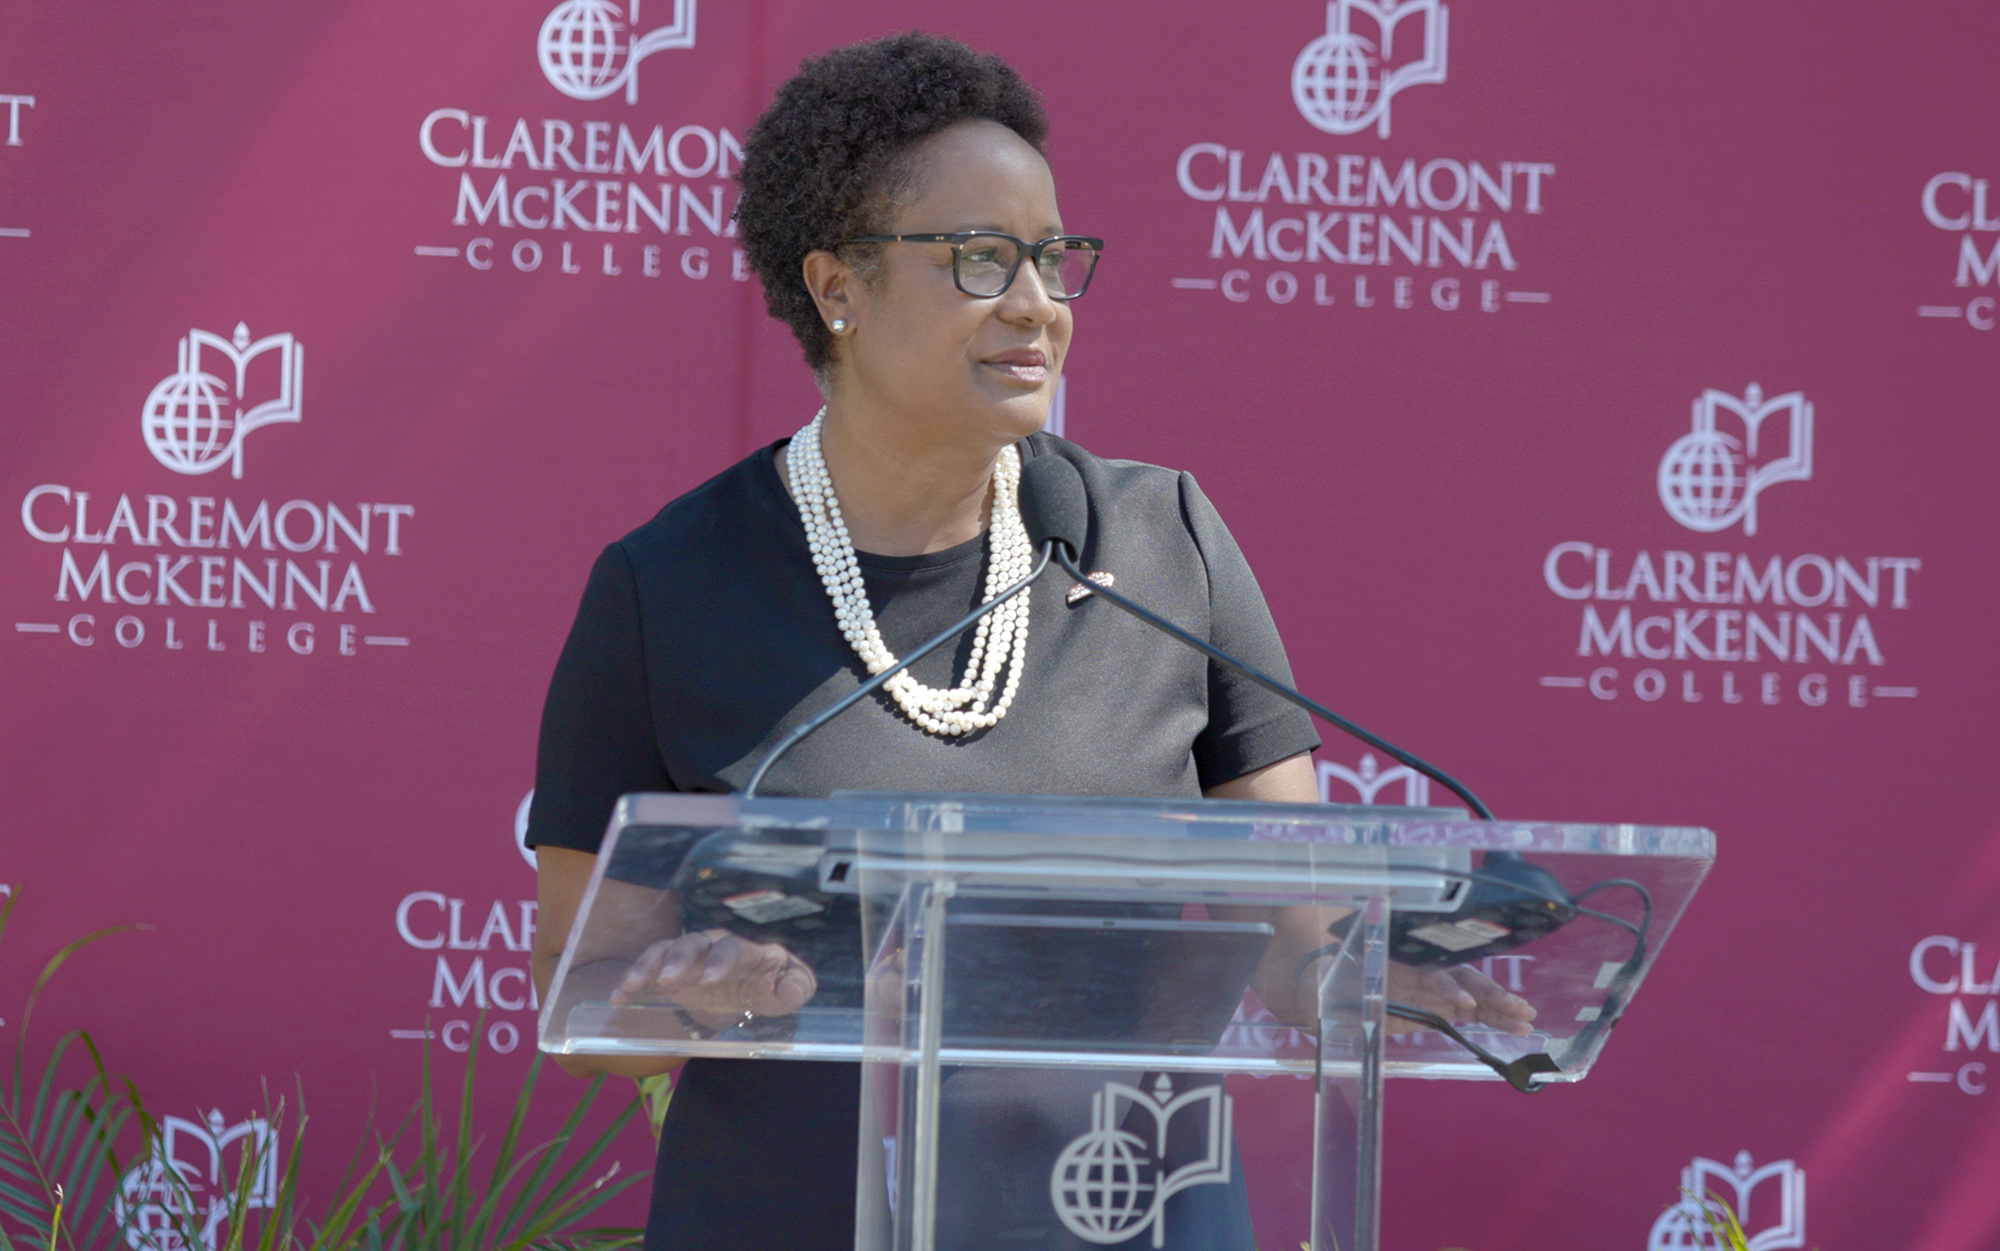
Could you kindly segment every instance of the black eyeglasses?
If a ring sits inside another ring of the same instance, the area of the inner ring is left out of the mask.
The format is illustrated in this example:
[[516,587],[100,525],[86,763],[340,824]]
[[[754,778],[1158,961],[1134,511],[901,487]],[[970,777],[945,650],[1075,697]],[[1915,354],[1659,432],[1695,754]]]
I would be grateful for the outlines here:
[[860,236],[849,243],[901,242],[950,244],[953,250],[953,275],[956,288],[973,298],[997,298],[1009,289],[1024,258],[1032,257],[1038,276],[1049,298],[1065,302],[1081,296],[1088,287],[1103,246],[1103,239],[1081,236],[1054,236],[1032,243],[1001,232],[964,231],[949,233]]

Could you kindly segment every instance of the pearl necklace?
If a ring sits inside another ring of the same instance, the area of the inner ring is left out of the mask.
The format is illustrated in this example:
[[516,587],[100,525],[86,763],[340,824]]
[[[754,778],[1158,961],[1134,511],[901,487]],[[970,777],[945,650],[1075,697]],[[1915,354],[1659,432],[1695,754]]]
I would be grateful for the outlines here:
[[[791,440],[786,458],[793,492],[806,533],[813,563],[831,599],[838,625],[872,676],[899,663],[881,639],[854,548],[820,450],[824,409]],[[1016,695],[1024,665],[1029,622],[1029,595],[1025,591],[979,621],[964,677],[957,687],[941,690],[920,684],[905,670],[884,685],[908,717],[926,731],[949,738],[992,727],[1006,714]],[[1033,552],[1017,507],[1021,455],[1013,446],[1004,449],[993,468],[994,500],[988,531],[988,564],[984,603],[1031,571]]]

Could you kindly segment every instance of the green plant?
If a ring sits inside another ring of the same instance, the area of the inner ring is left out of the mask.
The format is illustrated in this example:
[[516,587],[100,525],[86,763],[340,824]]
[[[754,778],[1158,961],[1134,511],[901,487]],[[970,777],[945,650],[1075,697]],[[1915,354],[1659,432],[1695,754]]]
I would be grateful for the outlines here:
[[[579,1226],[614,1197],[646,1176],[642,1171],[620,1179],[618,1163],[591,1178],[621,1132],[642,1109],[636,1094],[565,1169],[562,1159],[608,1079],[601,1075],[592,1081],[553,1140],[524,1151],[520,1138],[544,1061],[536,1055],[483,1185],[473,1172],[478,1146],[472,1131],[477,1045],[467,1059],[453,1143],[448,1151],[438,1132],[427,1048],[418,1109],[420,1151],[408,1167],[398,1167],[389,1144],[378,1155],[380,1167],[394,1194],[394,1213],[383,1207],[382,1246],[393,1251],[538,1251],[555,1248],[612,1249],[639,1245],[640,1230]],[[371,1222],[369,1248],[376,1246]]]
[[1706,1201],[1695,1201],[1717,1244],[1728,1251],[1748,1251],[1748,1240],[1732,1206],[1713,1191],[1709,1191]]
[[[1714,1190],[1705,1191],[1705,1196],[1696,1196],[1693,1192],[1683,1190],[1687,1198],[1683,1206],[1699,1213],[1719,1251],[1749,1251],[1749,1239],[1730,1203]],[[1689,1231],[1695,1233],[1691,1221]]]
[[[640,1106],[636,1097],[569,1161],[565,1160],[604,1083],[601,1077],[586,1090],[553,1140],[525,1148],[521,1138],[543,1063],[535,1058],[488,1170],[478,1164],[482,1143],[473,1131],[478,1056],[474,1048],[460,1089],[455,1126],[446,1134],[436,1101],[427,1049],[418,1103],[392,1133],[377,1138],[364,1169],[362,1152],[350,1163],[318,1224],[301,1219],[297,1177],[306,1120],[302,1115],[292,1133],[289,1164],[266,1195],[253,1184],[266,1160],[247,1151],[222,1208],[230,1235],[217,1251],[539,1251],[611,1251],[640,1244],[640,1230],[584,1226],[583,1222],[645,1173],[620,1178],[617,1164],[591,1176]],[[186,1200],[169,1204],[176,1243],[200,1247],[201,1225],[210,1217]],[[276,1143],[287,1112],[282,1100],[268,1116]],[[414,1157],[400,1159],[402,1146],[414,1129]]]
[[[1706,1226],[1716,1248],[1720,1251],[1749,1251],[1749,1237],[1741,1224],[1733,1207],[1723,1196],[1712,1189],[1698,1197],[1692,1190],[1681,1191],[1686,1197],[1680,1206],[1683,1211],[1692,1210]],[[1691,1238],[1700,1236],[1690,1215],[1686,1232]]]
[[[163,1164],[152,1179],[163,1194],[151,1214],[166,1225],[151,1238],[161,1248],[205,1248],[210,1230],[227,1226],[214,1251],[612,1251],[639,1245],[640,1230],[586,1225],[605,1204],[647,1175],[602,1164],[621,1132],[642,1109],[632,1098],[594,1138],[578,1137],[607,1079],[591,1082],[553,1139],[533,1145],[522,1142],[543,1062],[536,1056],[487,1169],[474,1125],[478,1052],[475,1044],[458,1094],[455,1122],[447,1132],[437,1103],[427,1047],[417,1103],[389,1134],[369,1128],[327,1201],[312,1205],[321,1218],[307,1219],[299,1174],[306,1124],[302,1096],[295,1121],[284,1099],[267,1104],[268,1140],[252,1138],[225,1190],[199,1203],[187,1181]],[[46,963],[23,1012],[10,1083],[0,1093],[0,1251],[94,1251],[126,1242],[117,1199],[122,1170],[117,1143],[135,1127],[142,1142],[138,1160],[160,1160],[162,1136],[131,1082],[110,1075],[89,1035],[77,1030],[61,1038],[29,1090],[25,1027],[41,989],[77,950],[123,927],[113,927],[70,943]],[[82,1089],[62,1087],[65,1058],[79,1042],[90,1061]],[[288,1157],[280,1174],[266,1154],[287,1136]],[[11,894],[0,908],[0,936],[15,903]]]
[[[130,1083],[109,1073],[89,1033],[78,1029],[60,1036],[38,1074],[31,1076],[27,1061],[28,1026],[41,991],[71,956],[105,936],[136,927],[118,926],[95,931],[65,946],[45,963],[26,1001],[17,1029],[10,1079],[0,1091],[0,1251],[33,1246],[38,1251],[108,1247],[115,1239],[113,1204],[109,1201],[121,1175],[117,1144],[136,1120],[147,1138],[152,1131]],[[79,1045],[88,1059],[88,1077],[81,1089],[64,1088],[62,1073]],[[0,906],[0,939],[4,935],[19,895],[9,890]],[[79,1229],[77,1214],[89,1214]]]

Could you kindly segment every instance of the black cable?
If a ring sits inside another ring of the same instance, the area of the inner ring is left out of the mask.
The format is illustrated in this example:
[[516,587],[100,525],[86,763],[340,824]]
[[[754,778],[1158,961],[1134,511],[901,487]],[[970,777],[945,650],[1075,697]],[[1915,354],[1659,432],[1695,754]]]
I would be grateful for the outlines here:
[[1091,592],[1195,649],[1238,670],[1260,686],[1319,717],[1344,732],[1384,752],[1401,763],[1445,786],[1462,800],[1481,820],[1494,820],[1492,812],[1474,793],[1442,770],[1352,722],[1274,678],[1246,664],[1195,635],[1144,608],[1119,593],[1090,580],[1076,565],[1066,550],[1058,547],[1055,552],[1056,562],[1080,584],[1088,587]]
[[[1494,821],[1494,813],[1467,787],[1441,769],[1352,722],[1286,684],[1262,672],[1106,586],[1094,584],[1074,563],[1073,553],[1081,522],[1081,482],[1067,487],[1053,480],[1076,475],[1052,474],[1047,498],[1057,502],[1068,500],[1076,515],[1060,514],[1066,541],[1053,552],[1056,562],[1079,583],[1099,597],[1192,648],[1235,669],[1260,686],[1439,783],[1459,797],[1481,820]],[[1575,901],[1519,880],[1523,876],[1547,876],[1509,849],[1486,850],[1485,863],[1494,869],[1512,862],[1520,871],[1515,876],[1464,874],[1469,880],[1499,889],[1517,898],[1537,899],[1550,906],[1526,926],[1511,920],[1508,926],[1517,936],[1498,950],[1547,934],[1578,913],[1627,927],[1643,945],[1643,934],[1621,918],[1576,907]],[[1469,900],[1463,907],[1478,910],[1502,906],[1502,902]]]
[[771,766],[796,744],[860,700],[871,694],[914,663],[957,636],[984,616],[1032,585],[1048,565],[1056,544],[1052,541],[1044,544],[1042,555],[1030,573],[900,659],[898,663],[877,674],[826,709],[799,726],[771,749],[758,764],[742,791],[744,798],[753,798]]
[[[1611,913],[1580,907],[1573,908],[1577,915],[1589,917],[1625,930],[1634,936],[1636,949],[1642,951],[1650,924],[1651,906],[1650,896],[1640,884],[1626,879],[1611,879],[1586,888],[1576,899],[1609,885],[1625,885],[1639,892],[1645,902],[1645,920],[1639,924]],[[1499,885],[1516,892],[1549,902],[1568,903],[1559,897],[1503,878],[1494,877],[1470,870],[1457,870],[1432,866],[1400,866],[1392,863],[1382,867],[1390,871],[1418,871],[1435,873],[1440,876]],[[1329,932],[1337,941],[1308,952],[1300,960],[1294,977],[1302,976],[1313,960],[1338,952],[1344,944],[1345,929],[1352,921],[1351,916],[1329,926]]]
[[[1566,899],[1510,879],[1481,873],[1475,870],[1459,870],[1423,865],[1423,871],[1504,887],[1513,892],[1550,902],[1568,905],[1579,915],[1589,917],[1624,929],[1643,942],[1645,931],[1649,929],[1652,909],[1650,895],[1642,885],[1628,879],[1610,879],[1597,883]],[[1612,885],[1623,885],[1637,891],[1644,901],[1644,920],[1638,924],[1617,915],[1577,906],[1577,901],[1600,889]]]
[[[1444,1034],[1522,1093],[1536,1093],[1543,1084],[1533,1080],[1536,1075],[1560,1072],[1560,1066],[1544,1052],[1536,1052],[1512,1061],[1506,1061],[1474,1042],[1441,1015],[1397,1001],[1387,1001],[1384,1006],[1385,1014],[1413,1021],[1430,1030]],[[1326,1005],[1333,1010],[1359,1011],[1361,1004],[1350,1002]],[[1319,1060],[1320,1048],[1315,1048],[1315,1076],[1322,1072]]]
[[1611,978],[1605,999],[1596,1018],[1571,1040],[1571,1048],[1586,1049],[1617,1023],[1632,984],[1642,969],[1648,952],[1648,938],[1653,907],[1651,895],[1645,886],[1630,879],[1607,879],[1585,888],[1576,895],[1579,899],[1611,886],[1622,886],[1635,892],[1642,902],[1642,921],[1634,930],[1635,940],[1633,952]]
[[[1628,887],[1640,897],[1643,911],[1640,923],[1605,912],[1577,907],[1575,912],[1622,928],[1634,935],[1633,951],[1613,976],[1607,996],[1596,1017],[1570,1040],[1568,1051],[1586,1051],[1600,1034],[1615,1025],[1623,1007],[1624,997],[1646,958],[1653,905],[1649,889],[1635,880],[1621,878],[1602,880],[1577,892],[1572,898],[1577,901],[1608,887]],[[1453,1040],[1519,1091],[1534,1094],[1544,1084],[1533,1080],[1537,1074],[1561,1072],[1560,1065],[1545,1052],[1534,1052],[1513,1061],[1504,1061],[1477,1044],[1439,1014],[1392,1001],[1384,1007],[1388,1014],[1415,1021]],[[1296,984],[1319,958],[1340,954],[1345,946],[1345,931],[1353,923],[1353,915],[1328,927],[1337,940],[1306,953],[1297,964],[1293,979]],[[1475,871],[1434,869],[1439,875],[1493,881],[1526,894],[1540,893],[1503,879],[1487,878]],[[1358,1009],[1355,1004],[1335,1005]]]
[[[1638,931],[1642,939],[1650,929],[1653,907],[1653,902],[1649,890],[1642,884],[1631,879],[1617,878],[1603,880],[1583,889],[1572,896],[1572,901],[1577,902],[1600,890],[1615,886],[1622,886],[1635,892],[1641,900],[1643,911]],[[1581,914],[1602,918],[1606,915],[1578,908]],[[1625,923],[1629,929],[1631,923]]]
[[1512,1061],[1503,1061],[1473,1041],[1440,1015],[1408,1005],[1392,1001],[1385,1004],[1385,1013],[1417,1022],[1450,1038],[1523,1093],[1537,1093],[1545,1083],[1533,1081],[1535,1075],[1560,1072],[1560,1066],[1544,1052],[1532,1053]]

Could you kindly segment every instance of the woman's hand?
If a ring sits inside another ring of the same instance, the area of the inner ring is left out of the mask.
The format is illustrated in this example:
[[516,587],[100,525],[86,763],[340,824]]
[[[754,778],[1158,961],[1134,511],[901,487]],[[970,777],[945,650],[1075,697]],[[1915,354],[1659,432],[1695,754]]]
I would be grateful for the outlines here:
[[866,1039],[873,1044],[892,1044],[896,1041],[903,1021],[907,948],[897,947],[876,961],[868,973],[867,998],[872,1010],[866,1021]]
[[788,1016],[796,1012],[816,994],[817,982],[812,970],[781,945],[755,943],[722,929],[707,929],[654,943],[641,954],[612,992],[609,1000],[615,1007],[636,1003],[670,1003],[681,1008],[705,1028],[721,1029],[750,1017]]
[[[1473,969],[1463,966],[1427,969],[1391,962],[1389,966],[1387,999],[1431,1012],[1455,1024],[1479,1024],[1517,1036],[1531,1033],[1536,1011],[1528,1001],[1511,993]],[[1390,1014],[1386,1026],[1389,1033],[1409,1033],[1427,1028],[1423,1024]]]

